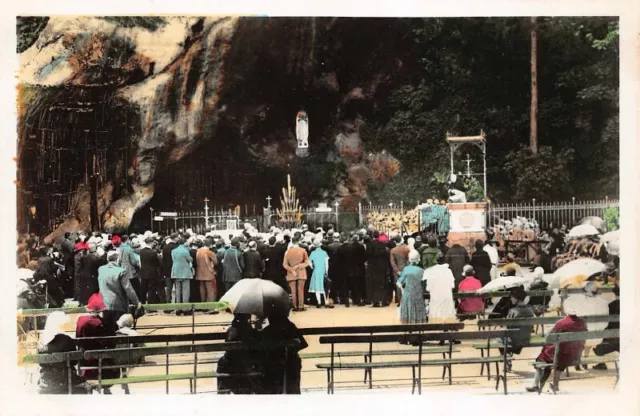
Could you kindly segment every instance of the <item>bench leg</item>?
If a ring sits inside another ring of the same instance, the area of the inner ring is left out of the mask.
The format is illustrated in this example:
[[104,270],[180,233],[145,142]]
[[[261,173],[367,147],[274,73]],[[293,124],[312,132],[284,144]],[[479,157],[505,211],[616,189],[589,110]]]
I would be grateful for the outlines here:
[[449,385],[452,385],[452,366],[450,363],[448,366],[448,371]]
[[[485,363],[483,363],[485,362],[481,363],[481,375],[480,373],[481,377],[484,373]],[[484,349],[480,349],[481,353],[481,358],[484,358]]]
[[412,396],[415,392],[415,389],[417,380],[416,379],[415,366],[412,366]]
[[[363,383],[365,384],[367,383],[368,373],[368,369],[365,368],[364,373],[364,378]],[[364,357],[364,362],[365,364],[368,363],[368,357],[366,354]]]
[[327,369],[327,394],[330,394],[331,384],[330,369]]
[[500,379],[501,379],[499,371],[499,363],[497,362],[495,363],[496,371],[496,385],[495,390],[497,391],[499,387]]
[[[482,365],[486,364],[487,372],[487,380],[489,381],[491,377],[491,370],[490,363],[485,363]],[[489,354],[487,354],[487,357],[489,357]]]
[[[446,375],[447,367],[445,364],[443,367],[442,378],[442,380],[444,380]],[[442,353],[443,357],[443,360],[446,360],[446,353]]]

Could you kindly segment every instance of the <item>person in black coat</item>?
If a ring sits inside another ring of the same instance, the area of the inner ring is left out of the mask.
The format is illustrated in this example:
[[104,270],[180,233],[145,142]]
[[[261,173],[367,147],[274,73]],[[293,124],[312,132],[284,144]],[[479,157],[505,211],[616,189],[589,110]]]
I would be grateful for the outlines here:
[[257,250],[257,245],[255,241],[251,241],[248,245],[248,250],[243,253],[244,261],[243,278],[261,278],[262,274],[264,270],[265,266],[264,262],[260,254]]
[[282,287],[286,291],[290,290],[286,280],[286,272],[283,266],[284,257],[287,249],[286,245],[280,243],[276,243],[276,238],[272,236],[268,241],[269,245],[265,251],[265,270],[263,276],[264,279],[269,280]]
[[[293,340],[299,340],[299,345],[295,348],[289,348],[285,355],[285,348],[268,349],[264,348],[261,361],[263,372],[262,393],[267,394],[300,394],[301,362],[298,352],[308,347],[307,343],[303,336],[296,326],[285,316],[268,316],[269,325],[265,329],[260,332],[260,340],[267,343],[274,343]],[[283,384],[285,376],[286,372],[286,391]]]
[[162,270],[163,278],[166,284],[166,289],[167,301],[170,302],[172,298],[173,281],[171,278],[171,274],[173,263],[171,252],[178,246],[177,242],[178,235],[174,233],[171,236],[171,240],[163,247],[162,254]]
[[99,292],[98,281],[98,268],[108,263],[105,261],[96,254],[96,248],[94,244],[92,244],[87,255],[83,256],[80,260],[80,269],[78,274],[80,281],[79,283],[80,287],[79,298],[78,300],[82,306],[87,305],[88,299],[95,293]]
[[482,283],[483,287],[491,281],[491,277],[490,272],[491,272],[492,264],[489,256],[487,252],[483,250],[484,245],[482,240],[475,240],[475,251],[472,255],[470,262],[470,265],[473,266],[475,273],[475,277]]
[[[602,356],[613,352],[620,351],[620,338],[608,338],[603,340],[600,344],[595,347],[594,352],[597,356]],[[616,297],[614,301],[610,302],[608,306],[609,310],[609,315],[620,315],[619,287],[615,286],[613,290]],[[614,329],[619,329],[620,325],[619,322],[609,322],[605,330]],[[601,363],[594,366],[594,369],[607,370],[606,364]]]
[[367,271],[369,280],[368,285],[371,289],[371,300],[374,307],[379,307],[387,304],[387,298],[389,282],[389,277],[392,273],[390,262],[389,250],[384,242],[378,241],[379,231],[373,231],[372,240],[367,248]]
[[[259,377],[242,377],[245,373],[263,373],[261,365],[262,361],[260,353],[256,350],[246,350],[230,350],[225,352],[218,362],[217,367],[217,372],[221,374],[238,375],[241,377],[220,377],[217,379],[218,383],[218,394],[255,394],[261,392],[262,389]],[[227,332],[226,342],[239,342],[252,345],[258,342],[259,340],[257,331],[252,327],[250,321],[251,315],[245,314],[235,314],[234,318]]]
[[166,303],[165,292],[162,283],[163,283],[160,259],[155,249],[155,240],[152,238],[147,238],[145,241],[146,246],[139,252],[141,267],[139,273],[141,280],[141,294],[140,303]]
[[342,244],[340,242],[338,237],[331,231],[328,235],[327,245],[323,248],[327,253],[329,257],[329,265],[328,278],[331,282],[329,296],[334,304],[337,304],[340,300],[340,293],[342,286],[342,269],[340,266],[340,260],[338,252]]
[[366,252],[364,247],[359,242],[359,235],[354,235],[349,243],[344,244],[339,251],[339,255],[342,259],[341,264],[345,279],[342,292],[343,293],[345,305],[348,305],[349,293],[351,291],[351,297],[354,303],[359,306],[365,306],[364,299],[365,281],[365,273]]

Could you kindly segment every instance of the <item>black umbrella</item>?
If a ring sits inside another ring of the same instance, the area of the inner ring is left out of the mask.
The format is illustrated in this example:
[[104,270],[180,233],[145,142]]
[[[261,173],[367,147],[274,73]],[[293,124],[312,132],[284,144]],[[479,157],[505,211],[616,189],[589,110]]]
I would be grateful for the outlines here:
[[231,310],[236,314],[250,314],[263,317],[276,315],[283,316],[288,316],[291,306],[291,302],[287,293],[278,285],[270,281],[261,279],[242,279],[233,286],[220,300],[222,302],[227,302]]

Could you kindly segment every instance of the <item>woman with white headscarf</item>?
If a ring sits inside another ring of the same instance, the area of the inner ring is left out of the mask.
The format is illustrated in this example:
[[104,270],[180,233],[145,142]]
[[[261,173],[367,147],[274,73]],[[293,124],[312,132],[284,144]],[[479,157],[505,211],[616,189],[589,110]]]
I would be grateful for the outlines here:
[[[71,381],[71,394],[87,394],[87,388],[84,379],[78,376],[74,368],[78,361],[70,361],[68,368],[66,362],[48,363],[44,363],[40,364],[40,377],[38,383],[38,390],[40,394],[69,394],[69,381]],[[69,321],[69,317],[63,312],[59,311],[55,311],[48,315],[44,330],[40,336],[38,347],[38,353],[43,354],[73,352],[77,350],[73,340],[69,335],[65,334],[63,327]]]

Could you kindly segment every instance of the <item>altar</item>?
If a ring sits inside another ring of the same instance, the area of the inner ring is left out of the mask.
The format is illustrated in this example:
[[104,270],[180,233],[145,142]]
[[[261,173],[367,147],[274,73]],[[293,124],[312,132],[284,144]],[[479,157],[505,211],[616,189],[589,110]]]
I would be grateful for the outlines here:
[[477,239],[484,241],[487,237],[486,232],[486,222],[487,202],[475,202],[473,203],[448,203],[447,206],[449,213],[449,229],[448,240],[449,246],[455,244],[459,244],[466,248],[469,253],[474,252],[474,244]]
[[451,177],[455,178],[454,154],[459,147],[468,144],[475,145],[482,153],[482,173],[473,173],[471,166],[471,160],[467,153],[466,168],[466,174],[458,174],[467,178],[481,177],[482,181],[482,195],[475,195],[475,201],[467,201],[467,195],[451,186],[450,191],[450,197],[447,207],[449,214],[449,226],[448,245],[459,244],[467,249],[470,254],[474,251],[475,240],[486,240],[487,236],[486,232],[487,198],[486,163],[486,136],[482,130],[479,136],[452,137],[447,133],[446,139],[450,147],[450,157]]

